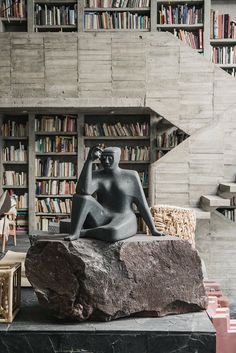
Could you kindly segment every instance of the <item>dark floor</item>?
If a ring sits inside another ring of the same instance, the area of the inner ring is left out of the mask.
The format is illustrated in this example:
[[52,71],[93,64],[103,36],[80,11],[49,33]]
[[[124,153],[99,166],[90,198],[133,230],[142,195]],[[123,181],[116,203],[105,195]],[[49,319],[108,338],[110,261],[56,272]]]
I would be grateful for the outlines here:
[[[30,242],[28,236],[26,235],[17,235],[17,246],[15,247],[13,243],[13,239],[11,237],[9,240],[7,244],[6,245],[6,252],[9,250],[17,252],[27,252],[30,246]],[[230,315],[232,319],[236,319],[236,302],[234,303],[230,303]],[[0,253],[0,259],[5,255],[2,253]]]
[[48,312],[39,305],[32,289],[23,289],[22,292],[21,310],[12,324],[0,324],[0,353],[66,353],[71,352],[78,353],[87,352],[102,353],[152,353],[156,352],[165,353],[181,352],[182,353],[215,353],[215,331],[213,326],[205,312],[192,313],[180,315],[173,315],[160,318],[129,318],[116,320],[109,322],[86,322],[80,323],[59,320],[50,316]]

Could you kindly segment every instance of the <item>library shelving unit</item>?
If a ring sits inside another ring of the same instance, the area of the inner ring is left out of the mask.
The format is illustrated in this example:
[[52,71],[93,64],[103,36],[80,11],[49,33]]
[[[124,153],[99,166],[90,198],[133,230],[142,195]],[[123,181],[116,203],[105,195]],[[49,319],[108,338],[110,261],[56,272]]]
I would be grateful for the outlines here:
[[206,8],[205,10],[206,1],[202,0],[174,0],[170,1],[166,0],[153,0],[151,9],[152,13],[152,30],[164,31],[168,31],[170,32],[199,52],[203,52],[204,44],[205,40],[204,35],[205,19]]
[[[84,115],[84,158],[86,158],[89,148],[95,145],[100,145],[103,147],[116,146],[121,148],[121,159],[120,164],[121,168],[136,170],[139,174],[146,198],[148,199],[148,172],[149,166],[153,158],[151,146],[154,142],[154,119],[147,114],[139,115],[130,114],[116,115],[109,115],[102,114],[98,115]],[[136,212],[138,223],[139,232],[145,231],[145,226],[140,217],[138,212]],[[94,163],[94,168],[99,168],[100,163]]]
[[25,1],[26,0],[0,0],[0,32],[10,32],[8,31],[26,32],[27,30],[27,17],[26,19],[27,13],[26,9],[27,5]]
[[212,2],[212,7],[210,15],[210,34],[211,56],[211,61],[220,67],[233,76],[236,75],[236,13],[236,4],[231,2],[230,3],[230,7],[226,4],[230,2],[216,1],[216,0]]
[[78,115],[36,115],[35,120],[34,136],[35,140],[35,190],[36,194],[35,213],[36,228],[40,230],[48,230],[49,221],[57,222],[62,218],[69,217],[71,210],[72,197],[75,191],[75,187],[78,176],[78,165],[82,166],[79,159],[78,146],[78,141],[80,137],[78,134]]
[[172,125],[172,124],[162,117],[159,117],[158,125],[156,131],[156,144],[155,148],[156,152],[156,157],[155,155],[156,160],[160,159],[162,157],[167,153],[173,149],[179,144],[189,137],[190,136],[178,128]]
[[1,176],[0,179],[1,183],[0,187],[1,191],[8,190],[11,196],[15,199],[17,212],[16,223],[16,229],[18,234],[28,234],[28,175],[29,171],[28,168],[29,164],[28,151],[28,115],[9,115],[0,115],[1,135],[1,159],[0,172]]
[[236,197],[233,197],[230,201],[231,205],[230,206],[226,206],[223,208],[218,208],[217,210],[221,213],[226,217],[231,220],[231,221],[236,222]]
[[[82,18],[81,1],[73,0],[29,0],[27,9],[28,11],[28,32],[77,32],[82,29]],[[79,27],[81,22],[81,28]]]
[[84,9],[84,31],[150,31],[150,0],[85,0]]
[[[95,145],[120,147],[122,152],[120,164],[121,168],[136,170],[139,174],[147,201],[149,196],[148,173],[150,164],[170,150],[188,136],[177,129],[163,118],[149,112],[145,113],[124,112],[94,113],[84,114],[42,113],[26,112],[21,114],[2,114],[0,122],[2,127],[0,142],[0,191],[8,189],[12,195],[16,195],[18,206],[19,231],[28,233],[27,223],[29,226],[29,233],[37,230],[48,230],[49,222],[57,222],[63,218],[68,218],[70,214],[72,199],[77,181],[89,148]],[[140,231],[144,231],[145,226],[136,210],[137,217]],[[101,165],[98,161],[93,164],[94,169],[100,169]],[[9,157],[9,153],[21,156],[17,159]],[[164,153],[159,155],[160,151]]]

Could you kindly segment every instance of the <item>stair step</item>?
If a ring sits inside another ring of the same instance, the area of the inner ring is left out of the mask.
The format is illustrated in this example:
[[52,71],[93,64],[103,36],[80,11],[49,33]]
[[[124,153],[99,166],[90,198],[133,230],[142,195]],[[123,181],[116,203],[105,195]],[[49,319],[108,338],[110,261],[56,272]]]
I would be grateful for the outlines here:
[[226,199],[216,195],[204,195],[202,196],[201,197],[201,207],[206,211],[214,210],[215,209],[219,207],[230,206],[230,199]]
[[236,183],[223,183],[225,182],[219,184],[219,191],[221,192],[232,193],[236,193]]
[[[203,210],[204,209],[198,208],[196,207],[195,209],[194,207],[192,208],[191,209],[195,211],[196,217],[197,220],[210,219],[211,217],[211,213]],[[191,207],[187,207],[189,208]]]

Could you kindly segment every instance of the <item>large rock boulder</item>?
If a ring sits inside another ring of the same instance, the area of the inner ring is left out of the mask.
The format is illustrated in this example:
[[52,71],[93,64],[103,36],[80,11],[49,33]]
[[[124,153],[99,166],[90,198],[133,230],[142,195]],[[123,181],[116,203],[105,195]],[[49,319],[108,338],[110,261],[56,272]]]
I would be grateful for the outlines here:
[[26,259],[26,274],[37,295],[39,302],[58,318],[68,318],[81,321],[86,320],[108,320],[133,315],[151,317],[205,310],[207,303],[207,299],[203,284],[203,278],[200,259],[197,251],[193,249],[189,243],[174,237],[155,237],[142,235],[114,243],[110,243],[89,239],[81,239],[71,242],[60,240],[39,240],[29,249]]

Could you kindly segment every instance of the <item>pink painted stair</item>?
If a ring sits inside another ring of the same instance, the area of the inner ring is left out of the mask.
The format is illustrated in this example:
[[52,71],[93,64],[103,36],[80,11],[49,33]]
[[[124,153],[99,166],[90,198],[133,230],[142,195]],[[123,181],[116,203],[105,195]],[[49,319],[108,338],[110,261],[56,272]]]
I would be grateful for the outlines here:
[[209,300],[207,312],[216,330],[216,353],[236,353],[236,320],[230,319],[230,313],[228,305],[228,299],[224,298],[220,289],[219,284],[213,281],[205,281],[205,285],[208,295]]

